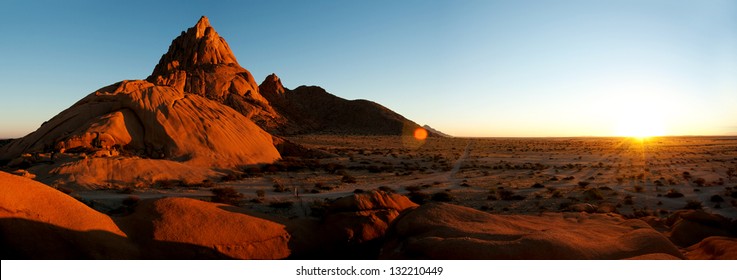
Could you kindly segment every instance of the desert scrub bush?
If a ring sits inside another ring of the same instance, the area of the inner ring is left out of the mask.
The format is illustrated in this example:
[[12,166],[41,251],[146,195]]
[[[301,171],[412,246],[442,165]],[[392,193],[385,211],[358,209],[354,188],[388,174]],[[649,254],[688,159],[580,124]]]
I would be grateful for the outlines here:
[[588,189],[583,193],[584,199],[589,200],[602,200],[605,198],[604,197],[601,192],[597,189],[595,189],[591,188],[593,189]]
[[279,183],[274,183],[273,186],[274,192],[286,192],[290,191],[290,189],[286,187]]
[[516,194],[513,191],[509,190],[503,190],[499,191],[499,197],[503,200],[524,200],[526,197],[522,195]]
[[421,190],[422,189],[418,186],[406,186],[405,189],[406,190],[409,192],[417,192]]
[[702,203],[699,201],[693,200],[689,200],[683,209],[699,210],[703,208]]
[[325,184],[318,182],[319,183],[315,183],[314,188],[319,190],[328,191],[335,189],[335,187],[325,185]]
[[637,186],[634,186],[634,191],[640,193],[644,191],[644,187],[639,185],[635,185]]
[[710,201],[713,202],[720,203],[718,202],[723,202],[725,201],[724,198],[723,198],[719,195],[714,195],[710,197]]
[[589,185],[590,183],[591,182],[583,181],[579,181],[578,184],[578,186],[583,188]]
[[220,178],[220,181],[223,182],[235,181],[241,179],[239,175],[233,172],[230,172]]
[[[73,193],[73,190],[69,188],[63,187],[57,187],[56,189],[65,194],[69,195]],[[131,192],[132,194],[132,191]]]
[[135,205],[140,201],[140,197],[135,195],[131,195],[122,200],[122,205],[130,207]]
[[310,216],[320,218],[324,217],[327,213],[327,211],[330,205],[330,201],[326,200],[316,200],[311,203],[309,207],[310,209]]
[[293,207],[294,203],[291,201],[272,201],[270,202],[269,203],[269,207],[270,207],[278,209],[289,209]]
[[634,197],[630,195],[626,195],[624,198],[623,203],[626,205],[633,205],[634,203],[633,198]]
[[693,181],[696,185],[700,187],[704,187],[706,184],[706,180],[702,178],[698,178]]
[[679,198],[684,196],[683,194],[678,191],[674,189],[670,189],[665,195],[665,197],[672,198]]
[[441,202],[449,202],[453,201],[454,198],[452,194],[446,191],[444,191],[435,193],[431,196],[431,200]]
[[420,204],[424,204],[427,199],[428,199],[428,195],[426,193],[418,191],[414,192],[411,192],[407,195],[410,200],[415,203]]
[[230,187],[223,187],[219,188],[214,188],[210,190],[213,195],[212,202],[222,203],[234,205],[238,205],[243,197],[243,194],[237,192],[234,188]]
[[341,182],[344,183],[348,183],[350,184],[355,183],[357,182],[355,177],[354,177],[350,175],[346,174],[341,178]]
[[264,199],[266,195],[266,191],[262,190],[258,190],[255,192],[257,196],[257,198],[262,199]]
[[159,180],[155,182],[155,185],[161,188],[166,189],[170,189],[179,186],[184,185],[184,182],[180,180]]
[[135,190],[131,187],[124,187],[126,188],[119,189],[117,192],[121,194],[132,194],[134,191]]
[[536,183],[532,185],[531,188],[544,188],[546,187],[542,184],[540,183]]

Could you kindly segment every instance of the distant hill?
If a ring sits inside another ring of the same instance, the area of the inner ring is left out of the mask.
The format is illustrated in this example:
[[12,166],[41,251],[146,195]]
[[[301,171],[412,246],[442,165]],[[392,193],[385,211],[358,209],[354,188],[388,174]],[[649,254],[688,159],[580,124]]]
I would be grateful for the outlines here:
[[431,134],[441,137],[453,137],[453,136],[446,134],[429,126],[430,125],[424,125],[423,128],[424,128]]
[[420,126],[397,113],[377,103],[366,100],[347,100],[334,95],[317,86],[300,86],[293,90],[285,89],[276,75],[272,74],[266,78],[259,87],[265,97],[276,111],[288,121],[284,125],[276,128],[274,133],[283,134],[303,134],[307,133],[326,134],[373,135],[398,135],[410,133]]

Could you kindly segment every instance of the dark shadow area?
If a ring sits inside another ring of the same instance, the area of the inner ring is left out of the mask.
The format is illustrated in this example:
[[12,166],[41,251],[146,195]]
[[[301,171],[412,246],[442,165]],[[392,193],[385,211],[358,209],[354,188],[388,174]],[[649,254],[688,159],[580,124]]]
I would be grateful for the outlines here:
[[362,260],[377,259],[379,255],[379,251],[385,238],[380,238],[366,242],[360,243],[352,243],[347,241],[341,230],[321,219],[308,217],[304,218],[289,219],[281,217],[270,216],[270,215],[234,206],[220,206],[219,208],[230,212],[248,215],[284,225],[286,230],[290,234],[289,247],[291,254],[287,259],[308,260],[349,259]]
[[189,260],[204,259],[232,259],[212,249],[191,244],[159,241],[144,237],[128,238],[105,231],[96,230],[83,232],[68,229],[45,223],[18,218],[1,218],[0,223],[0,244],[3,248],[0,258],[5,259],[26,259],[30,260],[59,259],[77,260],[88,259],[120,259],[124,260],[139,259],[147,260],[162,259]]

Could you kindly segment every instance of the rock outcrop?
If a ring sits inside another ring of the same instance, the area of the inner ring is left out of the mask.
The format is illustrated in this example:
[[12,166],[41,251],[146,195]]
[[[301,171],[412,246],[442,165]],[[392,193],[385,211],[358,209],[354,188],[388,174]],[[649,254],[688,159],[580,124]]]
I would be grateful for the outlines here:
[[[132,215],[118,220],[122,229],[128,233],[131,239],[145,247],[156,247],[155,243],[160,242],[196,245],[205,248],[210,248],[226,257],[238,259],[279,259],[288,257],[291,253],[288,244],[290,237],[286,230],[284,225],[249,215],[242,209],[228,205],[205,202],[186,198],[165,198],[151,201],[142,201],[136,208]],[[184,247],[164,246],[152,251],[153,258],[179,258],[192,259],[203,258],[200,252]],[[209,254],[203,256],[209,258]]]
[[274,127],[265,128],[276,134],[306,134],[310,133],[321,134],[376,135],[410,135],[420,126],[391,110],[377,103],[366,100],[347,100],[329,93],[319,86],[300,86],[293,90],[284,88],[279,77],[273,74],[265,79],[260,86],[261,91],[274,109],[285,121]]
[[679,250],[662,235],[641,220],[625,220],[616,215],[575,213],[544,214],[540,216],[524,215],[495,215],[460,206],[441,203],[429,203],[421,206],[399,217],[387,234],[387,240],[379,257],[393,259],[622,259],[652,256],[662,260],[664,254],[679,258],[683,258]]
[[256,122],[265,127],[275,126],[281,119],[273,110],[266,99],[259,92],[259,87],[251,73],[247,70],[240,66],[227,43],[215,30],[210,24],[208,18],[203,16],[197,23],[172,41],[168,51],[162,57],[147,80],[157,85],[172,86],[180,91],[196,94],[226,104]]
[[737,260],[737,238],[733,238],[720,236],[713,236],[705,239],[698,243],[687,248],[685,254],[688,259],[697,260]]
[[0,171],[0,243],[2,243],[2,259],[126,259],[139,257],[137,248],[127,240],[125,233],[118,228],[111,218],[90,208],[66,194],[35,181],[6,173]]
[[292,221],[290,227],[293,232],[292,246],[296,249],[294,257],[301,258],[336,259],[345,258],[351,259],[376,257],[378,250],[391,223],[404,211],[418,206],[403,195],[375,191],[365,193],[355,194],[337,199],[330,204],[324,217],[320,220],[304,220]]
[[[38,178],[52,183],[58,180],[73,181],[78,177],[102,179],[88,182],[91,186],[108,184],[119,179],[126,179],[125,174],[138,177],[141,181],[149,183],[157,179],[174,179],[203,180],[211,168],[228,168],[242,165],[272,162],[281,157],[272,143],[271,136],[242,115],[228,107],[194,94],[189,94],[167,86],[157,86],[145,81],[123,81],[94,92],[42,125],[38,130],[1,148],[0,159],[12,159],[27,154],[53,153],[47,160],[52,166],[38,167],[49,169],[49,173]],[[158,164],[172,168],[166,172],[145,176],[149,167]],[[57,154],[75,153],[84,155],[76,157],[62,157]],[[100,167],[89,171],[85,166]],[[80,166],[74,167],[78,162],[85,162]]]
[[671,228],[667,234],[672,242],[679,246],[686,247],[696,244],[709,237],[714,236],[720,236],[737,237],[737,221],[734,221],[720,215],[707,213],[701,210],[684,210],[673,213],[664,223]]

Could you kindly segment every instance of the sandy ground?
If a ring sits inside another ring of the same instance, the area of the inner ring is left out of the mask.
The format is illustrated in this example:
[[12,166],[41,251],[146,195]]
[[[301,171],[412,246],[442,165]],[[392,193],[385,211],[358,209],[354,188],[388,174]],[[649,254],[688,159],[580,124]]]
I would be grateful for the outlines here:
[[[254,210],[287,216],[309,215],[311,205],[352,193],[357,189],[367,190],[381,188],[409,195],[414,199],[443,200],[493,213],[522,214],[565,211],[615,211],[627,216],[667,216],[670,212],[687,207],[696,207],[731,218],[737,218],[737,137],[661,137],[642,140],[629,138],[432,138],[422,141],[404,137],[378,136],[299,136],[288,140],[332,153],[336,157],[308,160],[288,158],[290,170],[273,170],[239,175],[237,180],[216,183],[217,187],[231,187],[244,195],[240,205]],[[132,195],[142,199],[168,196],[211,197],[210,189],[175,187],[167,189],[138,189],[129,194],[116,191],[80,191],[73,194],[104,210]],[[274,202],[293,201],[294,207],[274,208]],[[274,184],[281,185],[286,191],[276,192]],[[354,182],[344,177],[354,177]],[[263,190],[261,198],[256,194]]]

